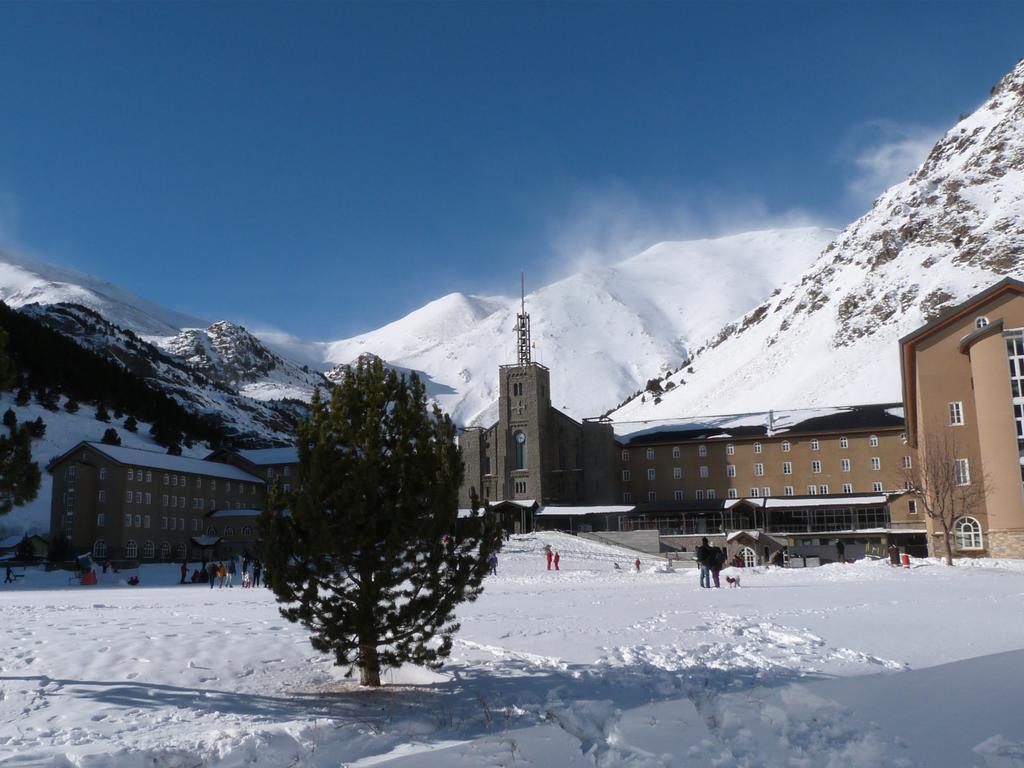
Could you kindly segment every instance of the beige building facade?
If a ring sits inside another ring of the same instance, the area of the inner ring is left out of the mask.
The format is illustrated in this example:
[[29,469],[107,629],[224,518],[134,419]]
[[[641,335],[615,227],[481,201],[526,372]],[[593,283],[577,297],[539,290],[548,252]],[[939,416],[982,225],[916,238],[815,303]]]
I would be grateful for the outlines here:
[[[926,457],[950,463],[970,507],[954,521],[954,545],[957,556],[1024,557],[1024,495],[1022,469],[1024,453],[1024,283],[1006,278],[901,339],[902,374],[909,444],[922,462]],[[945,553],[938,529],[934,523],[929,527],[929,548],[935,556]]]

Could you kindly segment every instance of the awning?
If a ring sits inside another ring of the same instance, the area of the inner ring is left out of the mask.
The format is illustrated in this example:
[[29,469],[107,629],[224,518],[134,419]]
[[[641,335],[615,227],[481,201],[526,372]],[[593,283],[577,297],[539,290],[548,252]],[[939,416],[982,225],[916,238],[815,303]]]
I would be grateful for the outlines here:
[[192,543],[200,547],[213,547],[221,541],[221,536],[205,535],[197,536],[191,538]]

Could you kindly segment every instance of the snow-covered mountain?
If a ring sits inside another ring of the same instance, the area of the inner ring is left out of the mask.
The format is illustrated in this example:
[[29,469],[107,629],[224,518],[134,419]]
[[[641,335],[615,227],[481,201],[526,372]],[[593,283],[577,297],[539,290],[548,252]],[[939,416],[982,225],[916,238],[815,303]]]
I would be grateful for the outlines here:
[[159,339],[160,346],[167,352],[181,359],[192,369],[201,372],[218,384],[237,390],[243,395],[262,401],[284,399],[308,400],[313,388],[326,385],[325,377],[306,366],[300,366],[285,359],[271,351],[256,337],[241,326],[225,321],[219,321],[204,329],[190,328],[170,337]]
[[[643,386],[647,380],[674,368],[695,348],[729,321],[765,300],[779,286],[804,270],[837,233],[833,230],[810,227],[749,232],[715,239],[660,243],[629,259],[612,265],[586,269],[525,296],[531,318],[534,359],[551,367],[553,404],[578,417],[598,415]],[[458,423],[487,422],[495,417],[494,405],[498,392],[497,368],[515,360],[513,328],[520,298],[468,296],[454,292],[378,330],[325,345],[322,356],[330,363],[347,363],[366,353],[377,355],[390,364],[427,373],[438,402]]]
[[655,403],[651,395],[636,398],[611,414],[615,420],[662,418],[668,415],[729,412],[899,400],[901,396],[897,339],[943,311],[1006,276],[1024,277],[1024,60],[993,89],[990,98],[972,114],[962,119],[939,140],[924,163],[908,179],[885,192],[866,215],[847,227],[796,282],[721,329],[685,368],[667,379],[675,386]]
[[0,251],[0,299],[15,309],[30,304],[46,305],[64,303],[80,304],[98,313],[110,322],[144,336],[151,335],[174,335],[180,328],[206,326],[206,322],[194,317],[159,306],[108,282],[72,270],[6,251]]

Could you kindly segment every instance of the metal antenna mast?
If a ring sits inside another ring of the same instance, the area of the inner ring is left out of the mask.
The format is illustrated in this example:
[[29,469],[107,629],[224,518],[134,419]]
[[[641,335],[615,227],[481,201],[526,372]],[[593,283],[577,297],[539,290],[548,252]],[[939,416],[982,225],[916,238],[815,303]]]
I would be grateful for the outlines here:
[[517,364],[524,367],[529,365],[531,361],[530,320],[525,308],[525,273],[521,271],[521,311],[517,316],[516,328],[517,340]]

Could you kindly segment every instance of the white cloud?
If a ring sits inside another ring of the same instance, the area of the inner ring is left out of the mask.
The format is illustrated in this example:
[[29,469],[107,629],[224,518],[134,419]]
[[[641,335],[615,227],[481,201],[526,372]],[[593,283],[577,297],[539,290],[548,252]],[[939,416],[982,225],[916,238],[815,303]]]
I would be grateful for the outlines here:
[[849,166],[851,175],[846,185],[846,193],[851,202],[860,207],[869,207],[876,198],[892,186],[905,180],[924,160],[944,131],[940,129],[921,126],[903,125],[887,120],[874,120],[860,125],[851,130],[840,150],[841,159]]

